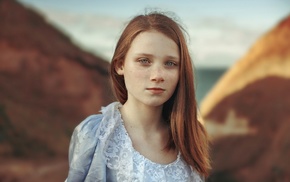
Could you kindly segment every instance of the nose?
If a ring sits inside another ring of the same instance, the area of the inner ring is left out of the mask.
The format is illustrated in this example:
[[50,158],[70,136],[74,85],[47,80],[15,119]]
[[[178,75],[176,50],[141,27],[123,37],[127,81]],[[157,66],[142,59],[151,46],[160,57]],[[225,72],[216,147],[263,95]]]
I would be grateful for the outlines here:
[[163,82],[164,80],[164,76],[162,68],[158,67],[154,67],[153,69],[152,67],[151,73],[150,80],[154,82]]

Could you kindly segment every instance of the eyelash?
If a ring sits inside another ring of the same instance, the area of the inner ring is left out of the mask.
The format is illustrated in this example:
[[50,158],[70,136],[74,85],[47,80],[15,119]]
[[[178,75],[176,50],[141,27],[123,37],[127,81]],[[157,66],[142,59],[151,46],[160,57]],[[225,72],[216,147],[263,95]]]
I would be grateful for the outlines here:
[[[173,61],[169,61],[165,63],[166,65],[171,67],[172,66],[177,66],[177,63]],[[167,65],[170,64],[172,65]]]
[[138,61],[139,63],[147,65],[151,63],[149,59],[145,58],[142,58],[138,59]]

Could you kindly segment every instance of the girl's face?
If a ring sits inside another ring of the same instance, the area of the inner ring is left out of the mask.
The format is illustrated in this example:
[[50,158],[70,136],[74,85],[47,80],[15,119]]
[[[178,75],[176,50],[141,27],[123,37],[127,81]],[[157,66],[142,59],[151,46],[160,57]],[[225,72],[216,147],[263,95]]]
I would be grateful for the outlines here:
[[141,104],[149,106],[161,106],[171,97],[174,92],[179,79],[179,72],[180,58],[178,46],[174,41],[158,31],[145,31],[136,36],[131,45],[131,46],[126,55],[123,65],[117,69],[118,74],[124,76],[125,83],[128,93],[128,98],[127,102],[132,102],[136,104]]

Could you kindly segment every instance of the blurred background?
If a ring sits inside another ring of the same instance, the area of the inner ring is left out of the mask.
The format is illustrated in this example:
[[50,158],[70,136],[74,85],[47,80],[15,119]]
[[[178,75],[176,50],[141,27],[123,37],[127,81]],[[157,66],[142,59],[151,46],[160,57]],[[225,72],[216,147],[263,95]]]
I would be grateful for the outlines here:
[[67,154],[70,137],[75,126],[87,116],[98,112],[101,107],[115,100],[110,87],[108,68],[117,41],[126,23],[135,15],[156,9],[173,12],[172,16],[187,30],[189,46],[195,68],[196,94],[200,111],[211,139],[211,152],[213,169],[207,181],[237,182],[242,181],[290,181],[290,99],[290,0],[203,1],[186,0],[181,3],[173,0],[147,1],[88,0],[84,1],[74,0],[51,1],[39,0],[0,0],[0,181],[64,181],[68,171]]

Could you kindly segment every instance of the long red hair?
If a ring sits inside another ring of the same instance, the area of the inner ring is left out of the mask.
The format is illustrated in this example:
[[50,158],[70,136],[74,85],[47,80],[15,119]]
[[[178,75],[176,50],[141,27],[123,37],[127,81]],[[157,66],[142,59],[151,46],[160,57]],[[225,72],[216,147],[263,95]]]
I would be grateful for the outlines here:
[[171,128],[170,137],[167,147],[170,148],[177,148],[181,153],[185,161],[200,173],[205,176],[208,176],[210,168],[209,155],[208,149],[209,149],[207,133],[203,125],[197,120],[197,106],[195,96],[194,78],[192,62],[186,42],[184,34],[185,30],[174,20],[162,13],[154,12],[144,15],[140,15],[133,18],[128,24],[121,35],[116,47],[111,63],[111,77],[115,94],[118,100],[123,104],[127,101],[127,92],[123,76],[116,73],[116,68],[122,65],[126,55],[134,38],[140,33],[146,31],[155,30],[167,36],[171,39],[178,45],[180,56],[180,60],[179,81],[175,91],[171,98],[163,105],[163,118],[167,121]]

